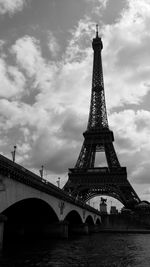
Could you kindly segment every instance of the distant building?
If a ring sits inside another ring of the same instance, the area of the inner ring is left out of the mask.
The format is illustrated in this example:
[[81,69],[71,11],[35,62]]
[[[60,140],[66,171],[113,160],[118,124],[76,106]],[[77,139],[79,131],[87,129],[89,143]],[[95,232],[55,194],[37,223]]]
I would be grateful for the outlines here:
[[100,212],[104,214],[107,214],[107,206],[106,201],[108,200],[101,197],[100,204]]
[[132,212],[133,211],[124,207],[121,209],[121,214],[131,214]]
[[110,214],[118,214],[118,208],[117,210],[116,206],[111,206],[110,210]]

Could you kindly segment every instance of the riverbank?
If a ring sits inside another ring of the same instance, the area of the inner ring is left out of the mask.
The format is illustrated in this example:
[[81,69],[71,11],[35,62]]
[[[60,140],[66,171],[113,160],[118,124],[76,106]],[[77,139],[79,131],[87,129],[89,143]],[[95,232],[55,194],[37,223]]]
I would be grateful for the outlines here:
[[100,228],[99,233],[123,233],[127,234],[126,233],[145,234],[150,234],[150,230],[148,229],[115,229],[111,228],[113,229],[107,228],[109,229],[104,228],[106,229],[101,229]]

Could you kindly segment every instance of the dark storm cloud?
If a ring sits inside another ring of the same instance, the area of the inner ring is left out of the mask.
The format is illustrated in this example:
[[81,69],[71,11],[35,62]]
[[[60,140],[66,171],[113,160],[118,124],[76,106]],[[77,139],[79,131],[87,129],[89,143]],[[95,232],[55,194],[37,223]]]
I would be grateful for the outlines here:
[[30,158],[26,162],[29,166],[33,166],[36,168],[42,164],[47,167],[45,168],[52,172],[57,173],[66,172],[69,167],[73,167],[80,151],[81,145],[83,140],[82,133],[85,128],[85,123],[75,114],[70,110],[65,114],[65,118],[61,117],[63,122],[60,122],[60,125],[56,131],[52,133],[51,131],[51,127],[49,124],[49,128],[45,128],[45,130],[41,133],[32,147],[32,150],[30,154]]

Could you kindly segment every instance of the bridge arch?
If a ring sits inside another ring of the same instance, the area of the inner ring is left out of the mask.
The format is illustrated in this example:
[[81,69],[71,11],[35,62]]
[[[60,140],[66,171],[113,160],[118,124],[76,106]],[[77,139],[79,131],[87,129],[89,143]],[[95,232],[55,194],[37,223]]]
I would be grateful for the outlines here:
[[[47,218],[49,214],[49,212],[51,212],[52,218],[57,221],[59,220],[57,214],[51,205],[47,202],[39,198],[23,198],[23,199],[16,202],[9,206],[2,212],[6,217],[11,215],[13,211],[14,212],[16,216],[16,212],[18,212],[19,215],[26,216],[27,214],[32,215],[38,212],[39,216],[41,211],[43,216],[46,215],[45,210],[48,211]],[[39,219],[41,218],[40,216]],[[43,219],[45,218],[44,216]]]
[[75,210],[72,210],[69,212],[68,213],[64,219],[66,221],[70,223],[71,224],[81,224],[83,222],[82,217],[79,212]]
[[81,216],[80,215],[78,211],[74,210],[73,210],[69,212],[65,218],[65,222],[66,220],[68,224],[68,234],[70,235],[79,234],[80,232],[80,228],[82,224],[83,226],[83,221]]
[[69,215],[72,210],[74,214],[76,213],[80,217],[82,222],[84,222],[83,215],[83,210],[76,206],[72,206],[70,205],[66,206],[64,203],[64,209],[61,219],[62,221],[66,220],[67,216],[71,216]]
[[124,201],[119,197],[120,196],[111,192],[109,192],[109,193],[104,191],[99,193],[95,192],[92,193],[87,197],[86,202],[90,200],[95,197],[102,196],[106,196],[111,197],[117,200],[123,205],[126,204],[122,202]]
[[44,234],[45,228],[48,225],[53,224],[59,222],[58,216],[57,215],[51,206],[46,202],[40,199],[34,198],[27,198],[29,199],[24,199],[15,203],[4,210],[2,214],[6,216],[7,218],[4,229],[4,243],[6,242],[7,244],[14,240],[18,241],[26,239],[34,239],[38,238]]
[[53,208],[54,211],[57,215],[59,219],[60,213],[59,202],[60,201],[53,196],[54,195],[49,195],[44,192],[42,192],[26,185],[18,182],[15,180],[5,177],[5,190],[1,192],[1,198],[0,213],[1,213],[9,207],[10,207],[16,203],[23,200],[35,198],[35,199],[39,199],[44,201]]
[[100,219],[98,217],[96,220],[96,225],[100,225],[101,223]]
[[85,223],[87,223],[89,225],[94,225],[94,221],[92,216],[90,215],[88,215],[85,221]]

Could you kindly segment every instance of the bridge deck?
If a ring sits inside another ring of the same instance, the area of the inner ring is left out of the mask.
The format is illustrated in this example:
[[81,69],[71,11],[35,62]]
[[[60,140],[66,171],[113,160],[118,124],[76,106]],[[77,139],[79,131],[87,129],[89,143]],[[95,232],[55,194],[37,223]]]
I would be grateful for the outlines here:
[[92,207],[91,207],[80,200],[78,200],[73,197],[69,195],[64,191],[51,183],[48,180],[44,179],[37,175],[20,165],[10,160],[2,155],[0,155],[0,173],[1,175],[9,177],[11,179],[17,180],[19,182],[25,184],[38,190],[54,196],[68,202],[76,205],[99,215],[100,215],[100,212]]

